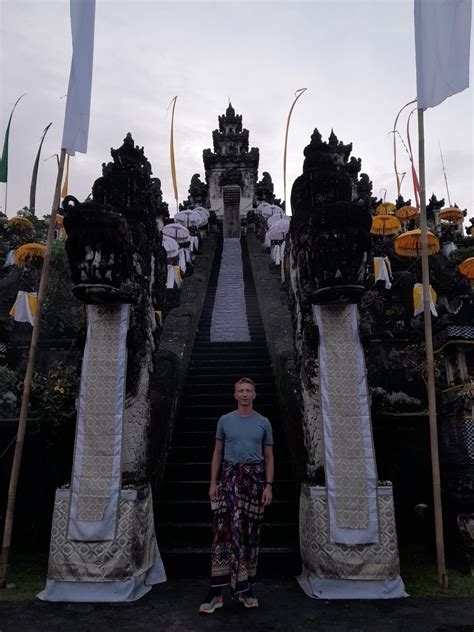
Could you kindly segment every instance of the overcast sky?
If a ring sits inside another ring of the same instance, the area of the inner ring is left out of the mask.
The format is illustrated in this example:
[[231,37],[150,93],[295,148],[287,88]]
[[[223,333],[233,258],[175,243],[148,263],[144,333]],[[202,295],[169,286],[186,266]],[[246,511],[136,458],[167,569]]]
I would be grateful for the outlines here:
[[[169,102],[178,94],[175,118],[175,150],[180,200],[186,198],[191,176],[199,172],[204,180],[202,149],[212,146],[212,130],[217,127],[217,116],[225,111],[229,97],[250,133],[250,146],[260,147],[259,178],[264,170],[272,173],[277,197],[283,197],[283,149],[286,118],[296,89],[307,88],[294,110],[289,140],[288,167],[288,198],[293,180],[302,172],[303,150],[316,126],[326,139],[332,128],[341,141],[353,143],[353,155],[362,158],[362,168],[373,180],[375,194],[394,200],[396,192],[391,131],[397,111],[416,96],[413,12],[413,0],[242,2],[97,1],[93,87],[88,153],[71,158],[70,193],[83,200],[89,193],[94,180],[101,175],[101,163],[109,160],[111,147],[118,148],[129,130],[138,145],[143,146],[156,176],[161,179],[165,199],[174,213],[169,157]],[[10,134],[8,215],[29,204],[31,172],[43,128],[53,122],[43,147],[43,159],[60,150],[71,55],[69,0],[43,1],[0,0],[1,104],[1,142],[11,109],[19,95],[26,92],[15,113]],[[442,148],[452,202],[468,210],[468,216],[473,216],[473,87],[425,112],[427,194],[446,195],[438,142]],[[40,164],[36,207],[39,215],[50,212],[56,175],[55,158]],[[399,171],[407,171],[401,194],[413,198],[408,158],[402,144],[398,145]],[[415,114],[410,127],[416,150],[417,128]],[[399,131],[405,140],[406,117],[401,116]],[[0,205],[4,207],[5,184],[0,184]],[[471,81],[472,85],[473,50],[471,45]]]

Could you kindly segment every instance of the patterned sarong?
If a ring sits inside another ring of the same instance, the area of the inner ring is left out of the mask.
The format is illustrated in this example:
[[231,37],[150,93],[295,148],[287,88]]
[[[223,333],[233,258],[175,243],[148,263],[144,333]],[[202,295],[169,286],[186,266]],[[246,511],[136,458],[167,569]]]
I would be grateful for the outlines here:
[[248,464],[229,463],[225,460],[218,492],[217,505],[214,514],[212,552],[211,586],[216,587],[230,584],[234,592],[246,591],[256,578],[260,529],[263,518],[264,508],[262,502],[262,496],[264,485],[264,462]]

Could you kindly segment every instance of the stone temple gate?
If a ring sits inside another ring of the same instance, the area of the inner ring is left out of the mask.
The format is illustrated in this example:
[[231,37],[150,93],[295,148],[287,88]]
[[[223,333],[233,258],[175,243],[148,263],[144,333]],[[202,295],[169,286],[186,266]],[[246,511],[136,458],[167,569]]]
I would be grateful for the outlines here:
[[[393,488],[378,472],[387,469],[374,450],[374,394],[387,389],[373,382],[372,364],[397,345],[392,333],[384,338],[377,326],[394,303],[401,308],[396,327],[404,328],[405,343],[415,325],[402,313],[406,306],[403,282],[390,296],[386,285],[376,284],[372,274],[374,242],[370,234],[374,203],[372,184],[351,150],[332,133],[326,143],[316,129],[305,151],[303,171],[292,187],[292,215],[280,264],[273,264],[263,244],[271,223],[255,206],[259,149],[248,150],[248,131],[242,129],[242,119],[230,105],[214,133],[214,152],[204,150],[209,209],[222,217],[223,229],[204,221],[176,240],[176,251],[170,252],[159,228],[164,221],[151,193],[151,165],[129,134],[93,186],[92,201],[65,200],[65,227],[68,234],[67,248],[76,296],[87,305],[88,331],[82,366],[73,470],[70,485],[58,490],[55,502],[47,586],[40,598],[55,601],[133,601],[166,575],[206,573],[209,564],[211,511],[207,497],[210,462],[217,418],[233,408],[232,386],[244,374],[257,382],[256,409],[271,420],[275,435],[275,501],[265,514],[260,554],[262,572],[294,572],[307,595],[318,598],[392,598],[406,595],[400,574]],[[467,318],[473,302],[466,284],[439,259],[437,279],[455,278],[446,301],[457,299],[464,306],[451,317]],[[184,280],[165,290],[166,279],[181,260],[187,262]],[[240,235],[240,214],[252,210],[246,236]],[[394,274],[407,281],[401,261],[394,259]],[[417,400],[408,393],[400,406],[416,406]],[[379,354],[366,354],[377,343]]]

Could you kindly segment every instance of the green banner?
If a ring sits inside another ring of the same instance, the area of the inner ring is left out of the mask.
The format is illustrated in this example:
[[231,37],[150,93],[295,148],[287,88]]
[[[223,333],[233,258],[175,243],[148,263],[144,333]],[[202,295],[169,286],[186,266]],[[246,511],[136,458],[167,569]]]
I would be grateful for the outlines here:
[[9,139],[9,135],[11,122],[14,111],[17,105],[21,98],[26,95],[21,95],[17,100],[12,110],[8,123],[6,130],[3,149],[2,155],[0,159],[0,182],[6,183],[8,180],[8,159]]

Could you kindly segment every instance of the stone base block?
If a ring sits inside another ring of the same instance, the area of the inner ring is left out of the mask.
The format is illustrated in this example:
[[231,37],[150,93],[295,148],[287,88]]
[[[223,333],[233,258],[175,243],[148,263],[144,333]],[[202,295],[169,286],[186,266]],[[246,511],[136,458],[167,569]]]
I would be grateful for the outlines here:
[[149,487],[121,490],[115,539],[102,541],[77,541],[68,538],[68,530],[70,499],[70,489],[57,489],[54,508],[46,588],[37,596],[44,601],[111,602],[133,601],[140,598],[150,590],[152,584],[166,582],[166,576],[158,548],[155,535],[151,489]]
[[326,599],[347,599],[396,598],[406,596],[403,583],[400,577],[399,561],[392,488],[388,487],[380,487],[378,491],[378,512],[379,542],[371,544],[358,544],[353,546],[331,542],[329,535],[329,521],[326,488],[302,485],[300,501],[300,546],[303,565],[303,572],[298,581],[308,596]]

